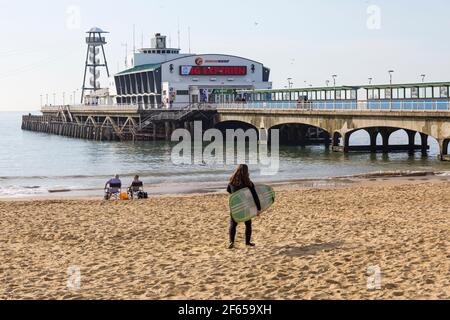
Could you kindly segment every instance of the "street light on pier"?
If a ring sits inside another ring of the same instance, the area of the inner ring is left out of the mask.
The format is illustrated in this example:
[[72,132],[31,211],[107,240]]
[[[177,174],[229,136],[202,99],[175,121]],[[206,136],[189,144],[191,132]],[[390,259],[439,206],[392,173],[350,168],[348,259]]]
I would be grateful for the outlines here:
[[63,99],[63,107],[65,104],[65,93],[64,91],[62,95]]
[[291,78],[286,79],[288,80],[288,88],[291,89],[292,89],[293,84],[292,80],[294,79]]
[[393,76],[394,70],[389,70],[390,82],[391,87],[390,90],[390,108],[392,111],[392,107],[393,93],[393,87],[392,89],[393,81]]
[[53,105],[56,106],[56,93],[53,93]]
[[334,111],[336,108],[336,81],[337,75],[335,74],[336,75],[332,75],[333,81],[334,100],[333,98],[334,101],[333,106]]
[[326,86],[329,87],[330,81],[331,80],[326,80]]
[[43,106],[43,96],[41,93],[40,98],[40,105],[42,109]]
[[48,106],[49,102],[49,96],[50,95],[46,94],[46,106]]
[[373,80],[374,79],[370,77],[369,79],[368,77],[369,83],[369,85],[371,85]]
[[390,70],[388,71],[390,78],[390,84],[392,87],[393,81],[393,76],[394,70]]

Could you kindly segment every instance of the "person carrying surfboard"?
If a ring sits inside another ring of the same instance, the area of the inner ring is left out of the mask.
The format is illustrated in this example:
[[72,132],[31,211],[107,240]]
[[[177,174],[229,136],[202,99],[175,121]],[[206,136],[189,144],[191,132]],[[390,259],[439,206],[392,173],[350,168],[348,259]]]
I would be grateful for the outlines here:
[[[239,166],[231,178],[227,190],[229,194],[233,194],[245,188],[250,189],[257,208],[259,213],[261,210],[261,205],[260,200],[256,191],[255,186],[250,179],[249,169],[247,165],[244,164]],[[230,242],[229,249],[233,249],[234,247],[238,223],[231,217],[229,236],[230,236]],[[246,228],[246,245],[254,248],[255,244],[251,242],[252,234],[252,220],[248,220],[250,221],[245,222]]]

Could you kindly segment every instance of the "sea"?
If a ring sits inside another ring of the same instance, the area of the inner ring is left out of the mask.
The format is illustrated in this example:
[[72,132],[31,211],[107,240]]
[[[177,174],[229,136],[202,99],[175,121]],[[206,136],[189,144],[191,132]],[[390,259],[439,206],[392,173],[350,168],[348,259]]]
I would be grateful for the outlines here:
[[[0,198],[76,197],[80,196],[103,197],[105,182],[118,173],[125,185],[130,184],[134,175],[140,175],[150,194],[177,194],[216,191],[225,189],[229,178],[236,165],[220,165],[203,163],[190,165],[176,165],[171,160],[171,155],[174,144],[167,142],[101,142],[76,139],[21,130],[21,119],[23,112],[0,112]],[[305,147],[287,146],[280,147],[280,168],[278,174],[271,176],[262,175],[258,167],[251,167],[253,180],[257,182],[274,183],[297,181],[308,181],[325,182],[337,177],[349,177],[368,173],[426,171],[446,173],[450,168],[450,164],[438,161],[439,148],[437,142],[430,138],[430,152],[426,158],[419,152],[411,156],[407,153],[375,154],[350,154],[334,153],[321,146],[309,146]],[[351,144],[359,145],[369,144],[369,136],[361,131],[352,136]],[[391,136],[391,143],[400,144],[408,142],[405,131],[399,131]]]

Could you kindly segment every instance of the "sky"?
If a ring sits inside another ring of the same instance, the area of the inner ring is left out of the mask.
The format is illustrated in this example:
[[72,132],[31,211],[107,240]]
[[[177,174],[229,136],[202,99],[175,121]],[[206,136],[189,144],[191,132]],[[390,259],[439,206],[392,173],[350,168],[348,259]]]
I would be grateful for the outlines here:
[[106,53],[112,74],[123,69],[127,43],[129,53],[133,47],[133,24],[135,29],[136,47],[149,46],[152,35],[159,32],[167,35],[173,47],[178,47],[178,29],[180,29],[180,46],[185,53],[189,50],[188,27],[191,31],[191,47],[193,54],[219,53],[236,55],[262,62],[271,69],[271,78],[275,88],[284,88],[292,77],[295,87],[322,86],[336,73],[338,85],[366,85],[370,76],[374,83],[389,83],[388,70],[394,70],[394,83],[420,82],[420,74],[426,74],[426,81],[450,81],[450,20],[448,16],[450,5],[449,0],[276,0],[192,0],[188,1],[162,0],[92,1],[78,0],[0,1],[0,111],[31,111],[40,109],[41,96],[49,95],[50,104],[56,96],[56,103],[62,103],[63,92],[68,103],[73,92],[82,86],[86,48],[84,39],[86,31],[95,25],[108,31]]

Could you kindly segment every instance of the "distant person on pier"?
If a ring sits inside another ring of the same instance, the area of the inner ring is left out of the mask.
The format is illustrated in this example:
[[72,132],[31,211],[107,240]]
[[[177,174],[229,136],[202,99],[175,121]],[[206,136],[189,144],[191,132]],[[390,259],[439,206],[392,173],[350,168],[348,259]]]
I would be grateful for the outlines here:
[[[249,188],[253,196],[256,205],[259,213],[261,210],[261,204],[253,183],[250,179],[249,173],[249,169],[247,165],[240,165],[236,171],[231,178],[227,190],[229,194],[233,194],[245,188]],[[229,249],[233,249],[234,247],[238,223],[231,218],[229,235],[230,237],[230,242]],[[246,227],[246,231],[245,235],[246,239],[246,245],[254,248],[255,244],[251,242],[252,234],[252,222],[251,220],[245,223]]]

